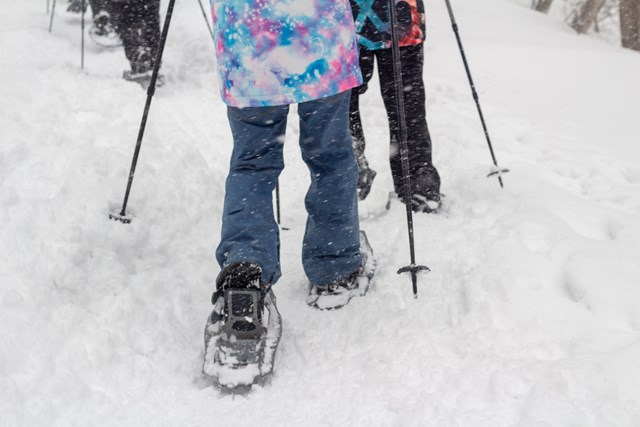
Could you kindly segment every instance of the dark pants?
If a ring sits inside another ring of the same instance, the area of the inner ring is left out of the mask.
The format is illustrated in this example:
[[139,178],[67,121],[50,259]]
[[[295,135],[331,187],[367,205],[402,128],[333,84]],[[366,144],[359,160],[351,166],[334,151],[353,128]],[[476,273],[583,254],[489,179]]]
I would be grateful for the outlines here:
[[101,10],[106,11],[112,24],[122,41],[126,56],[130,63],[133,73],[142,73],[153,70],[156,52],[158,48],[160,39],[160,18],[159,14],[160,0],[90,0],[91,5],[94,16]]
[[[400,47],[400,53],[404,91],[404,103],[406,114],[407,137],[412,194],[427,197],[440,194],[440,177],[432,162],[432,145],[426,119],[425,98],[425,90],[423,80],[423,44]],[[404,201],[401,158],[400,154],[398,121],[396,109],[396,98],[392,49],[368,50],[360,47],[360,65],[364,80],[363,84],[352,91],[350,107],[350,127],[359,168],[367,165],[364,157],[365,141],[359,109],[359,95],[364,93],[373,74],[374,60],[377,61],[382,98],[386,109],[391,136],[390,163],[395,192]]]
[[108,0],[89,0],[88,3],[90,4],[93,17],[95,18],[101,11],[107,11],[107,6]]

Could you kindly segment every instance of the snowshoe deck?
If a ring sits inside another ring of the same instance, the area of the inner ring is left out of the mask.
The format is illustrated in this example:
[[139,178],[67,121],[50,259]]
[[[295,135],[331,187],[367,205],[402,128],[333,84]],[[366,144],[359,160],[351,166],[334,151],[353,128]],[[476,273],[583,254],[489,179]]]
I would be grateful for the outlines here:
[[[223,391],[235,393],[244,393],[249,391],[253,385],[263,385],[269,381],[273,373],[275,354],[280,340],[282,327],[281,317],[277,309],[274,294],[270,291],[264,298],[264,310],[262,314],[262,324],[258,324],[255,329],[244,331],[239,331],[233,328],[235,322],[246,322],[247,317],[237,314],[230,313],[229,317],[225,323],[223,314],[224,298],[218,298],[205,329],[205,354],[203,368],[203,373],[212,383]],[[233,298],[239,296],[247,297],[251,291],[231,291],[227,298]]]
[[119,36],[114,30],[101,28],[94,24],[90,27],[88,32],[91,39],[99,46],[107,48],[116,48],[122,46],[122,41]]

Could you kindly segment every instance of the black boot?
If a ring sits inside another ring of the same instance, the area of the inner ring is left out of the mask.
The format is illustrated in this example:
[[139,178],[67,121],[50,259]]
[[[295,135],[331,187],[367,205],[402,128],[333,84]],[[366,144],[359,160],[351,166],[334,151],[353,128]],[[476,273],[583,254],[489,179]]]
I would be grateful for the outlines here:
[[[83,11],[82,5],[82,1],[80,0],[70,0],[67,9],[68,12],[75,13],[82,13]],[[85,5],[84,10],[85,12],[88,4],[88,1],[86,1],[84,7]]]
[[248,391],[254,384],[263,384],[271,377],[276,350],[281,336],[281,318],[276,306],[276,299],[269,286],[262,281],[262,269],[257,264],[250,262],[241,262],[226,267],[220,274],[216,282],[216,290],[212,298],[214,309],[208,319],[205,331],[205,354],[203,368],[203,373],[222,389],[235,392]]
[[307,300],[307,304],[312,307],[322,310],[331,310],[340,308],[348,304],[351,299],[356,296],[364,296],[372,284],[376,269],[377,263],[374,257],[372,248],[364,231],[360,231],[360,251],[362,258],[362,262],[359,268],[354,272],[346,277],[326,285],[311,284]]
[[[130,62],[131,70],[125,70],[123,73],[123,79],[132,82],[138,83],[146,90],[151,83],[153,71],[153,66],[152,61],[144,59]],[[160,87],[164,85],[164,77],[162,74],[158,74],[156,81],[156,87]]]
[[262,312],[264,308],[264,296],[262,292],[267,286],[261,281],[262,270],[256,263],[242,262],[225,268],[218,277],[216,285],[217,289],[212,298],[212,302],[215,306],[218,298],[223,298],[224,302],[222,316],[225,324],[223,330],[232,335],[258,339],[264,331],[262,324]]

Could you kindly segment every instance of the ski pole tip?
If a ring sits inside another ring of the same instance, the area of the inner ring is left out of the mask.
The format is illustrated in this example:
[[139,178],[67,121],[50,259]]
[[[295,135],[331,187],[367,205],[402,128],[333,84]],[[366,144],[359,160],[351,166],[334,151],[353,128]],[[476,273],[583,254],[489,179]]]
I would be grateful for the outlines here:
[[123,213],[116,213],[113,212],[109,213],[109,219],[120,222],[124,224],[130,224],[133,218],[130,216]]

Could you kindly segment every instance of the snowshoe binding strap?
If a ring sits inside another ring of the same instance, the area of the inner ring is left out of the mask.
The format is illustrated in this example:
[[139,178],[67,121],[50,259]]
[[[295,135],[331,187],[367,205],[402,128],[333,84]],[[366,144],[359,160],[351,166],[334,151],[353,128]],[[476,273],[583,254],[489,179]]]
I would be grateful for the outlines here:
[[261,320],[262,297],[260,289],[230,289],[224,292],[224,296],[227,309],[227,318],[222,329],[223,333],[238,340],[258,340],[266,332],[266,328],[262,325]]

